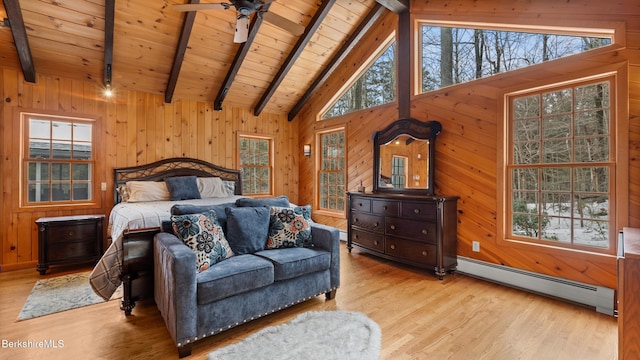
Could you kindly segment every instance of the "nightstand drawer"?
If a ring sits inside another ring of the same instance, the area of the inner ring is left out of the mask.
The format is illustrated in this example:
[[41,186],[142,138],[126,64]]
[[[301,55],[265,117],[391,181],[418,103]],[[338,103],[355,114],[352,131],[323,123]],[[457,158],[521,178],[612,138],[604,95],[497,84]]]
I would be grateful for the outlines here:
[[367,212],[371,212],[371,201],[370,199],[360,198],[355,198],[351,203],[351,209],[355,210],[356,211]]
[[48,251],[48,261],[53,262],[80,259],[80,260],[87,259],[99,258],[99,252],[96,242],[92,240],[90,241],[75,242],[71,243],[50,245]]
[[379,233],[383,233],[384,229],[384,217],[375,215],[356,212],[352,212],[352,217],[351,221],[353,226],[373,231]]
[[405,218],[425,220],[431,220],[435,221],[437,217],[437,207],[435,202],[403,202],[401,212],[401,217]]
[[431,244],[400,239],[391,237],[387,237],[386,240],[385,253],[392,256],[402,258],[411,261],[436,265],[436,246]]
[[90,223],[77,224],[73,226],[65,225],[50,225],[49,234],[47,241],[52,244],[63,242],[64,243],[72,241],[82,241],[92,239],[96,236],[96,225],[94,221]]
[[427,242],[435,244],[436,242],[436,224],[431,222],[419,221],[394,218],[386,218],[385,230],[387,234],[396,236],[405,237],[418,241]]

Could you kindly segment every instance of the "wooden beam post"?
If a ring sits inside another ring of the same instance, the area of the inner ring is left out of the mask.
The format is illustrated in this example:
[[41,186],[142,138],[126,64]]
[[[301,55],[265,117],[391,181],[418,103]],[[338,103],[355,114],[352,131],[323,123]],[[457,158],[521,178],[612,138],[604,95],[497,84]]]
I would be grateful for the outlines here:
[[[193,26],[196,14],[196,11],[190,11],[186,13],[182,27],[180,36],[173,62],[170,74],[165,91],[165,97],[164,99],[165,103],[171,103],[175,89],[188,43]],[[200,0],[191,0],[189,4],[198,4]]]
[[36,75],[25,26],[18,0],[3,0],[4,5],[8,18],[14,42],[17,52],[25,81],[35,83],[36,79]]
[[406,11],[409,11],[410,7],[409,0],[377,0],[377,4],[378,3],[382,5],[386,8],[398,14],[402,13]]

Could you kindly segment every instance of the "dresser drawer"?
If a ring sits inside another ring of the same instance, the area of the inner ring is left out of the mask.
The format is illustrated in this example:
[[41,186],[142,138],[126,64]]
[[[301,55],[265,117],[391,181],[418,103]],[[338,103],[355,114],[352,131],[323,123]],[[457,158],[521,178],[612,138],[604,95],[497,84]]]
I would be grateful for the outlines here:
[[48,243],[53,244],[63,242],[88,240],[96,238],[97,227],[95,223],[86,223],[84,224],[79,224],[72,226],[66,225],[62,226],[50,225],[48,240],[47,238]]
[[351,225],[361,228],[373,231],[380,233],[384,233],[384,217],[365,213],[353,212],[352,213]]
[[96,242],[92,240],[62,244],[50,245],[48,252],[48,260],[53,263],[59,261],[70,261],[75,259],[98,258],[100,255]]
[[376,200],[372,200],[372,212],[376,214],[387,216],[398,216],[399,203],[396,201]]
[[364,212],[371,212],[371,199],[357,197],[353,197],[351,200],[351,209],[354,210]]
[[436,246],[431,244],[395,238],[393,237],[387,237],[386,240],[385,253],[388,255],[405,259],[411,261],[436,265]]
[[350,237],[351,242],[361,246],[367,248],[381,252],[384,252],[384,236],[381,234],[372,233],[355,229],[352,229],[350,233],[351,239]]
[[437,217],[437,208],[436,203],[431,201],[425,202],[403,202],[401,210],[401,217],[405,218],[425,220],[435,220]]
[[436,242],[436,224],[431,222],[410,220],[411,219],[389,218],[385,218],[385,228],[386,234],[402,237],[407,237],[419,241],[427,242],[435,244]]

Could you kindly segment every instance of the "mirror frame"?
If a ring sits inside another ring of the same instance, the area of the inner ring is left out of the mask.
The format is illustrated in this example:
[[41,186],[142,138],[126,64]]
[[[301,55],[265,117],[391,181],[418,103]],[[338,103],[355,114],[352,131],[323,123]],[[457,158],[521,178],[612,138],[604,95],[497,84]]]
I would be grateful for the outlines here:
[[[418,195],[434,195],[435,145],[436,136],[442,131],[442,125],[437,120],[425,121],[421,121],[414,118],[404,118],[395,121],[384,129],[374,133],[373,138],[373,173],[374,177],[373,186],[373,193],[380,193],[411,194]],[[428,140],[428,172],[427,177],[428,185],[425,189],[407,188],[402,189],[379,187],[380,169],[380,146],[385,145],[400,135],[408,135],[420,140]]]

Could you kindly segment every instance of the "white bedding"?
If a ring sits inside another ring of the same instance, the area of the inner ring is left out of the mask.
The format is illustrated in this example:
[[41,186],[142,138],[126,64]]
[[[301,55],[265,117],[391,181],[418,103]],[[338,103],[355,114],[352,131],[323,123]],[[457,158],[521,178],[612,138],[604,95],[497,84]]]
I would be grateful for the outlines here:
[[244,196],[235,195],[228,197],[184,200],[178,201],[159,201],[130,203],[126,202],[120,203],[114,206],[109,217],[108,229],[112,242],[90,275],[90,283],[95,293],[107,301],[121,284],[120,276],[122,272],[123,257],[122,236],[126,230],[160,228],[163,221],[170,219],[170,208],[176,204],[211,205],[233,202]]

